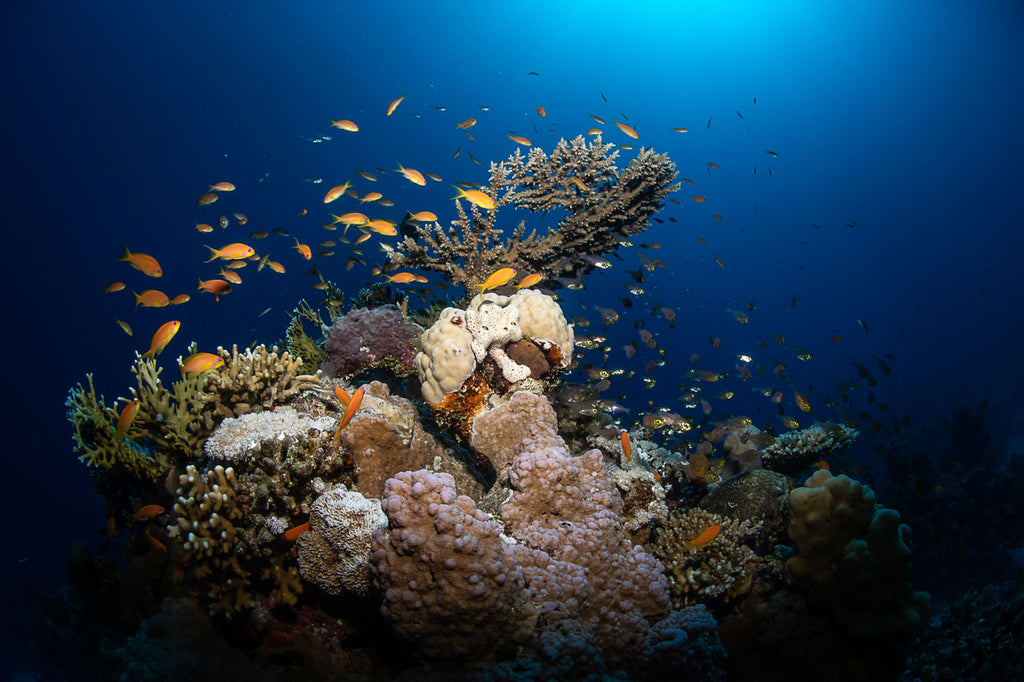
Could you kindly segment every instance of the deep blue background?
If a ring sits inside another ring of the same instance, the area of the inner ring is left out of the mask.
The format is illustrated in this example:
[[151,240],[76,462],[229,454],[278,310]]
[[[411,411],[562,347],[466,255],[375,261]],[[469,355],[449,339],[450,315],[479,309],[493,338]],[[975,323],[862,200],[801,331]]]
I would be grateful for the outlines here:
[[[677,217],[636,240],[664,246],[642,252],[665,262],[628,313],[617,300],[639,260],[636,250],[622,250],[614,268],[591,278],[583,292],[564,292],[566,312],[593,320],[583,334],[601,331],[595,303],[625,314],[607,333],[615,349],[606,366],[641,370],[654,355],[645,349],[630,363],[620,351],[642,319],[667,352],[653,391],[619,380],[611,391],[638,417],[652,405],[676,408],[674,386],[699,351],[703,368],[732,372],[736,351],[786,361],[794,384],[818,400],[837,379],[856,379],[853,361],[875,367],[870,355],[892,353],[894,373],[875,392],[922,428],[948,417],[954,407],[988,395],[998,427],[1021,438],[1020,245],[1024,15],[1016,2],[860,2],[556,3],[387,3],[387,10],[351,3],[5,3],[2,11],[4,72],[4,339],[5,587],[20,606],[7,615],[4,645],[19,653],[34,588],[52,590],[62,582],[66,550],[74,539],[99,540],[104,508],[71,450],[63,403],[67,388],[91,372],[108,400],[128,391],[132,355],[166,319],[181,319],[182,331],[161,358],[170,364],[193,338],[204,348],[278,339],[297,299],[314,294],[292,242],[277,236],[252,244],[286,265],[287,276],[242,271],[246,282],[218,304],[194,291],[197,278],[213,276],[203,247],[280,225],[319,250],[325,189],[352,177],[361,193],[377,189],[397,204],[372,216],[399,219],[404,210],[433,210],[445,222],[453,217],[451,180],[486,181],[486,172],[467,157],[498,161],[514,150],[510,130],[546,148],[595,126],[587,112],[603,116],[606,142],[630,143],[611,122],[628,116],[643,144],[670,153],[687,184],[660,217]],[[113,280],[194,296],[179,309],[133,310],[129,293],[99,294]],[[159,258],[166,276],[152,281],[115,260],[122,242]],[[327,276],[352,292],[372,280],[368,267],[343,270],[346,247],[321,264]],[[446,178],[419,188],[391,172],[371,186],[354,169],[396,168],[398,163]],[[225,211],[244,211],[251,222],[229,234],[199,235],[192,226]],[[233,181],[239,189],[205,210],[193,204],[209,183]],[[746,412],[771,417],[765,401],[743,393],[714,413]],[[802,364],[770,340],[774,331],[816,355]],[[655,303],[680,314],[675,331],[645,312]],[[750,325],[742,328],[727,313],[753,299]],[[327,121],[342,117],[360,123],[358,134],[332,130]],[[454,124],[477,117],[471,142]],[[112,322],[125,319],[137,330],[129,339]],[[383,116],[389,101],[407,96],[391,118]],[[380,261],[373,240],[364,246],[372,265]],[[714,333],[724,338],[720,352],[707,345]],[[359,211],[348,198],[333,206]]]

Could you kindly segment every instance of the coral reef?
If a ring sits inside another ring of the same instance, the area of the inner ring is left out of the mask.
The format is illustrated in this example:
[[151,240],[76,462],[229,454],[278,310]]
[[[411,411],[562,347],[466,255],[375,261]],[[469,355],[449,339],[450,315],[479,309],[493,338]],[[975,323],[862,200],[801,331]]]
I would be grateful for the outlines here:
[[370,497],[379,497],[384,493],[386,480],[399,472],[420,468],[449,472],[457,481],[461,489],[476,498],[483,493],[485,475],[467,462],[452,456],[435,437],[424,429],[415,406],[407,399],[392,395],[387,386],[379,382],[372,382],[366,386],[361,409],[340,434],[340,442],[348,452],[355,467],[357,490]]
[[[523,290],[510,297],[487,293],[475,296],[465,310],[446,308],[437,320],[421,337],[422,351],[417,354],[416,361],[424,397],[430,404],[441,405],[447,396],[459,390],[477,370],[485,371],[484,361],[492,362],[499,371],[486,373],[487,388],[479,394],[480,402],[470,406],[467,417],[471,418],[482,405],[490,391],[502,384],[510,385],[508,392],[522,386],[529,380],[537,380],[550,375],[551,368],[560,372],[571,363],[574,334],[557,303],[549,296],[533,290]],[[514,344],[513,354],[529,364],[519,364],[505,349]],[[532,354],[523,347],[533,345]]]
[[786,433],[776,438],[772,444],[760,450],[760,459],[764,468],[791,475],[795,474],[805,469],[816,460],[827,456],[837,450],[848,447],[859,435],[857,431],[845,425],[825,422],[816,424],[806,429]]
[[660,155],[643,148],[622,172],[616,169],[614,145],[601,143],[600,137],[588,145],[582,136],[570,142],[561,139],[550,156],[534,146],[525,160],[518,150],[505,162],[490,165],[490,185],[481,191],[493,200],[495,207],[512,206],[541,214],[554,209],[568,214],[540,237],[535,229],[528,234],[525,221],[521,222],[508,239],[502,240],[502,230],[496,227],[496,210],[483,211],[471,204],[469,216],[457,201],[458,217],[447,230],[436,223],[419,226],[415,237],[408,235],[388,257],[395,267],[414,267],[436,271],[454,284],[480,283],[500,267],[513,267],[522,272],[555,273],[555,264],[563,260],[583,263],[581,255],[600,255],[613,251],[622,241],[645,230],[650,217],[660,209],[664,198],[677,188],[675,166],[666,155]]
[[[731,601],[743,596],[752,588],[754,579],[764,561],[753,549],[762,525],[760,521],[735,519],[694,508],[675,512],[663,526],[657,528],[651,549],[664,565],[669,581],[673,604],[677,607],[720,600]],[[712,526],[720,526],[721,530],[712,541],[695,546],[690,544]]]
[[168,527],[168,535],[181,541],[191,578],[200,582],[199,592],[207,604],[211,615],[231,616],[252,606],[253,600],[249,592],[250,571],[242,564],[251,557],[244,543],[240,542],[236,525],[242,522],[242,512],[236,501],[235,488],[237,484],[233,469],[217,466],[204,476],[191,464],[180,477],[174,509],[177,520]]
[[269,352],[263,344],[239,353],[237,346],[233,346],[231,353],[218,346],[217,353],[224,359],[224,363],[210,372],[204,385],[202,420],[204,428],[211,432],[224,418],[240,416],[249,412],[269,409],[277,404],[281,404],[298,395],[301,391],[319,386],[319,371],[314,375],[300,375],[303,364],[301,359],[292,357],[289,352],[279,353],[276,345]]
[[297,542],[299,570],[304,580],[315,584],[329,594],[338,595],[345,592],[364,596],[370,592],[370,577],[369,558],[373,533],[387,526],[387,520],[378,500],[367,498],[357,492],[350,492],[341,487],[327,491],[313,503],[310,513],[309,530],[300,535]]
[[473,420],[471,442],[473,449],[487,457],[496,472],[500,472],[507,468],[523,450],[526,444],[546,434],[555,433],[558,424],[553,409],[545,397],[522,391],[516,391],[507,402],[479,413]]
[[470,658],[485,661],[498,647],[524,639],[536,615],[523,604],[523,577],[512,556],[512,547],[501,540],[501,526],[477,508],[469,497],[457,495],[451,475],[423,470],[401,473],[387,482],[382,505],[389,522],[388,529],[374,533],[372,556],[374,583],[384,596],[382,612],[399,634],[413,643],[419,656],[431,659]]
[[223,420],[214,432],[204,443],[203,450],[206,456],[216,461],[233,463],[243,459],[251,459],[259,455],[265,445],[275,441],[283,441],[288,439],[293,443],[306,438],[309,430],[328,431],[334,424],[335,420],[327,416],[315,420],[300,414],[291,406],[281,406],[271,411],[254,412]]
[[928,593],[914,591],[910,583],[910,528],[900,522],[899,513],[875,504],[873,490],[845,476],[834,477],[822,469],[807,480],[804,487],[794,489],[790,494],[791,515],[790,534],[799,551],[787,564],[793,575],[809,577],[815,602],[830,610],[835,621],[856,637],[885,637],[908,640],[918,635],[927,623],[930,609]]
[[88,389],[80,383],[71,389],[66,401],[67,415],[73,427],[74,450],[80,453],[78,459],[88,466],[108,470],[114,467],[122,467],[136,477],[156,479],[160,474],[162,467],[139,442],[148,435],[141,425],[133,423],[123,432],[118,430],[119,413],[112,407],[106,405],[104,398],[96,395],[92,374],[86,374]]
[[982,588],[970,590],[953,605],[937,624],[927,630],[917,642],[901,678],[905,682],[980,682],[992,680],[1024,680],[1024,650],[1020,645],[1020,635],[1024,630],[1024,595],[1017,586],[1005,586],[988,585]]
[[336,319],[327,331],[324,347],[326,355],[323,364],[325,376],[335,378],[349,378],[355,373],[383,366],[400,375],[410,374],[416,370],[415,357],[420,348],[419,336],[425,331],[418,325],[405,318],[397,306],[383,306],[377,308],[352,310],[342,317]]
[[709,490],[708,494],[698,504],[700,509],[735,520],[750,520],[761,523],[757,548],[766,552],[778,538],[785,536],[789,520],[789,492],[795,485],[794,481],[783,475],[767,470],[752,470],[727,479]]

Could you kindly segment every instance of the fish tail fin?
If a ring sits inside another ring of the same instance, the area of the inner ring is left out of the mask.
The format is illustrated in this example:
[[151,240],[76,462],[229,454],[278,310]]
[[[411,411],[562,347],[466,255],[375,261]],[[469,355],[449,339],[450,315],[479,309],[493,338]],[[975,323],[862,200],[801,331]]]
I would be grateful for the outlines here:
[[220,256],[220,252],[216,249],[207,245],[204,246],[211,251],[211,257],[204,262],[208,263],[216,259]]
[[142,355],[143,358],[150,357],[155,357],[154,349],[151,348],[144,353]]
[[122,243],[122,253],[118,258],[114,259],[120,261],[125,261],[129,259],[132,255],[132,254],[129,250],[126,245]]

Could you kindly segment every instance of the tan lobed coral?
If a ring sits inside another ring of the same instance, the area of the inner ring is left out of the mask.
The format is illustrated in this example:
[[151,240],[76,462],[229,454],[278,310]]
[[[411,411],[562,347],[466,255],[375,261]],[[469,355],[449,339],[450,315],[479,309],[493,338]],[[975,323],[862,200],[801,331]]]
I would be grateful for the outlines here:
[[513,267],[522,272],[554,273],[555,265],[564,259],[581,262],[580,255],[601,255],[612,251],[630,236],[644,231],[651,216],[661,208],[664,198],[677,188],[675,167],[668,157],[643,148],[622,172],[614,165],[618,152],[598,137],[589,146],[582,135],[571,141],[560,140],[550,156],[534,146],[525,160],[519,150],[502,163],[490,164],[490,185],[481,191],[495,201],[495,207],[512,206],[541,214],[553,210],[568,214],[541,237],[534,228],[528,235],[525,221],[521,222],[508,239],[502,241],[503,231],[496,227],[496,210],[483,211],[471,204],[468,216],[459,202],[455,202],[459,216],[447,230],[436,223],[418,226],[416,238],[408,235],[388,257],[395,267],[416,267],[440,272],[454,284],[479,284],[500,267]]
[[789,535],[797,547],[797,554],[788,560],[788,567],[794,575],[805,576],[824,570],[840,558],[848,542],[864,533],[875,513],[875,495],[871,488],[844,475],[834,476],[827,470],[820,470],[806,480],[804,486],[790,491],[789,498],[791,513]]
[[[670,583],[673,603],[676,607],[720,600],[731,601],[747,593],[751,588],[758,568],[762,561],[750,546],[756,539],[762,525],[760,521],[732,519],[700,509],[693,508],[671,514],[665,525],[657,529],[651,549],[663,563]],[[720,526],[721,530],[713,540],[705,544],[690,547],[689,543],[711,526]]]
[[299,570],[306,581],[316,584],[328,594],[339,595],[345,592],[364,596],[370,592],[370,577],[369,558],[373,533],[386,527],[387,519],[377,499],[369,499],[357,492],[351,492],[339,487],[326,492],[314,502],[310,511],[309,530],[300,535],[297,542]]

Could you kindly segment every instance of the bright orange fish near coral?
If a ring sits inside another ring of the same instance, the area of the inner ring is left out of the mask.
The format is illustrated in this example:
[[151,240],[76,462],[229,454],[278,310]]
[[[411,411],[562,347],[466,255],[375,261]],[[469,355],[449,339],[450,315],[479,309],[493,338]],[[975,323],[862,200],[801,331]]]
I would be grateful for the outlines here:
[[150,348],[143,355],[143,357],[154,357],[162,351],[169,343],[177,333],[180,327],[180,321],[174,320],[165,323],[157,330],[152,338]]
[[480,294],[490,289],[502,286],[508,283],[516,274],[515,268],[501,268],[489,276],[484,283],[476,285],[481,289]]
[[126,246],[122,245],[123,251],[122,255],[115,260],[128,262],[132,267],[151,277],[158,278],[162,276],[162,270],[156,259],[144,253],[131,253]]
[[495,202],[490,196],[479,190],[464,190],[461,188],[457,188],[457,195],[455,199],[463,198],[480,208],[487,210],[493,210],[495,207]]
[[311,250],[309,246],[302,243],[296,238],[296,243],[294,247],[306,260],[311,260],[312,256]]
[[628,136],[634,139],[638,139],[639,135],[633,127],[625,123],[615,121],[615,125],[624,133]]
[[620,433],[620,441],[626,461],[631,463],[632,459],[631,455],[632,451],[630,438],[627,431],[624,428]]
[[123,435],[134,420],[138,411],[139,404],[137,400],[132,400],[126,404],[120,413],[116,429],[116,435]]
[[186,375],[206,373],[223,365],[225,360],[219,355],[211,353],[200,352],[192,355],[185,359],[181,368],[182,373]]
[[360,129],[357,124],[350,120],[342,119],[341,120],[331,121],[331,126],[349,132],[356,132]]
[[288,541],[293,541],[297,540],[299,536],[310,528],[310,524],[308,521],[289,529],[282,534],[283,538]]
[[164,307],[170,304],[170,298],[162,291],[149,289],[139,293],[133,292],[136,300],[136,307],[140,306],[147,307]]
[[349,423],[360,407],[363,397],[365,388],[361,386],[354,392],[345,405],[345,411],[332,440],[332,444],[336,446],[340,444],[340,438],[341,432]]
[[706,545],[711,542],[717,537],[724,526],[718,525],[711,525],[696,537],[688,542],[685,549],[689,549]]
[[152,518],[165,512],[165,508],[157,504],[148,504],[141,507],[127,517],[133,520],[140,520]]
[[349,182],[347,181],[344,183],[331,188],[325,195],[322,202],[325,204],[331,203],[339,198],[346,193],[351,186]]

